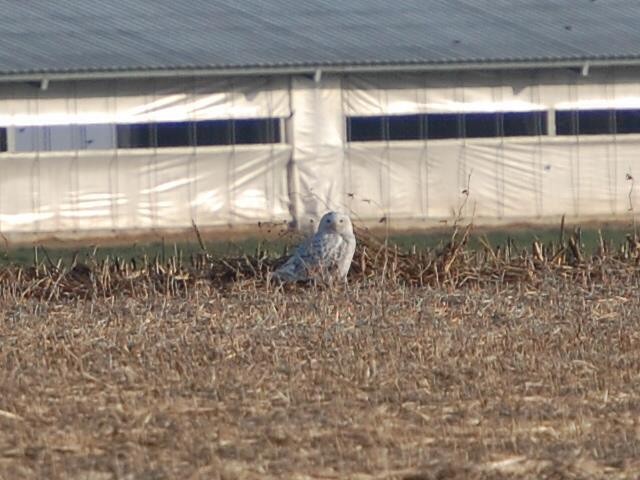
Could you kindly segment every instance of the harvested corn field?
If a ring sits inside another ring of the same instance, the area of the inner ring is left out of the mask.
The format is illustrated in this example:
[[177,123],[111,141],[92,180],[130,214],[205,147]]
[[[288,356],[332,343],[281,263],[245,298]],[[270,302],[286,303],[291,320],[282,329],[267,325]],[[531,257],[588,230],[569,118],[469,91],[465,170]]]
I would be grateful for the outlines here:
[[32,267],[6,267],[0,274],[0,478],[151,479],[174,478],[565,478],[635,478],[640,470],[640,316],[638,246],[632,234],[624,245],[613,246],[604,241],[592,256],[581,250],[579,230],[547,246],[536,242],[524,251],[508,244],[471,251],[466,246],[471,229],[457,231],[449,244],[435,251],[402,252],[361,233],[348,285],[274,286],[267,281],[268,273],[280,262],[264,252],[237,258],[217,258],[205,252],[196,257],[127,261],[115,258],[67,266],[45,257]]

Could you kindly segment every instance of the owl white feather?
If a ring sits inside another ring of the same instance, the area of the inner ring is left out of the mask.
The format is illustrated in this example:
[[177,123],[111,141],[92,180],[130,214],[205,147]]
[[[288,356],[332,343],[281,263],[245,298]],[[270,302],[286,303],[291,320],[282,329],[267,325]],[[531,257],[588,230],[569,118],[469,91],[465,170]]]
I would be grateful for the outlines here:
[[316,233],[309,239],[298,247],[290,258],[274,272],[273,278],[282,282],[293,282],[313,279],[346,278],[355,252],[356,242],[351,221],[347,215],[335,212],[327,212],[320,221]]

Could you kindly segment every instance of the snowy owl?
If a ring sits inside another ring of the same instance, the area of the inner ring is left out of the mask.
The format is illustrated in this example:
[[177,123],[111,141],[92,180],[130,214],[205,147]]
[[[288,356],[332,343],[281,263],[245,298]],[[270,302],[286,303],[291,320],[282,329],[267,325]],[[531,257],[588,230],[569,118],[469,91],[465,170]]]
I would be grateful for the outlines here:
[[317,278],[326,279],[333,276],[345,279],[349,270],[356,246],[356,241],[351,221],[347,215],[334,212],[328,212],[321,219],[316,233],[308,240],[299,246],[290,258],[274,272],[273,278],[283,282],[292,282]]

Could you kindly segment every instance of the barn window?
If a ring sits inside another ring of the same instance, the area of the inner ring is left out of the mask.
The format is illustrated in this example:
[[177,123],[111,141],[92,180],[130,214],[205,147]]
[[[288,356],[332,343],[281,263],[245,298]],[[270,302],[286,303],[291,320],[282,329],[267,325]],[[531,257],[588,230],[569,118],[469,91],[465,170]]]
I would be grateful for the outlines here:
[[198,145],[228,145],[233,144],[233,134],[232,123],[227,120],[212,120],[210,121],[205,121],[197,122],[196,127],[196,140]]
[[0,152],[8,151],[7,150],[7,129],[5,128],[0,128]]
[[364,117],[347,117],[347,136],[349,142],[382,141],[389,140],[393,141],[406,140],[460,138],[460,114],[415,114],[411,115],[372,116]]
[[235,144],[261,144],[280,143],[279,119],[240,119],[232,122],[233,126]]
[[388,116],[388,124],[389,140],[411,140],[424,138],[424,134],[423,130],[424,126],[424,115],[400,115],[396,116]]
[[640,110],[636,109],[621,109],[617,110],[609,109],[599,109],[597,110],[560,110],[555,112],[556,122],[556,129],[557,135],[587,135],[610,134],[623,134],[640,133]]
[[384,125],[386,122],[386,117],[375,116],[373,117],[349,117],[347,121],[347,133],[349,141],[376,141],[385,139],[385,130]]
[[28,127],[20,126],[14,128],[14,139],[15,151],[20,152],[41,151],[46,150],[47,146],[45,141],[46,135],[43,133],[46,127],[30,126]]
[[503,118],[502,121],[502,136],[535,136],[548,134],[547,115],[547,111],[537,111],[533,112],[506,112],[502,113]]
[[281,143],[280,120],[276,118],[268,118],[266,119],[247,119],[202,121],[196,123],[196,137],[197,145],[206,146],[204,145],[263,144]]
[[610,134],[615,133],[615,111],[608,109],[601,109],[597,110],[560,110],[555,112],[556,128],[556,135],[587,135]]
[[115,130],[113,125],[103,124],[93,125],[64,125],[42,126],[19,126],[13,128],[14,148],[16,152],[49,151],[58,151],[98,149],[110,149],[115,147]]
[[122,124],[117,126],[117,144],[118,148],[152,148],[156,146],[156,129],[154,124]]
[[117,125],[118,148],[143,148],[192,146],[197,145],[204,146],[215,145],[252,144],[262,144],[279,143],[281,138],[280,131],[280,121],[276,118],[260,119],[217,120],[194,122],[171,122],[152,124]]
[[155,135],[158,147],[177,147],[194,145],[195,140],[194,135],[194,126],[192,123],[182,122],[168,122],[166,123],[159,123],[155,126],[156,130]]
[[464,137],[469,138],[498,137],[501,129],[499,125],[501,118],[500,114],[496,113],[470,113],[464,115]]
[[615,114],[616,126],[616,133],[623,134],[640,133],[640,110],[634,109],[622,109],[620,110],[616,110]]
[[90,125],[80,126],[79,133],[80,146],[89,149],[97,150],[98,149],[110,149],[115,148],[116,142],[116,130],[115,125],[109,124],[94,124]]
[[509,136],[526,136],[547,135],[546,112],[487,112],[485,113],[444,113],[382,116],[362,117],[348,117],[347,122],[347,133],[349,141],[383,141],[470,138],[479,138]]
[[430,139],[462,138],[462,115],[458,114],[447,114],[431,114],[427,115],[427,128],[425,138]]

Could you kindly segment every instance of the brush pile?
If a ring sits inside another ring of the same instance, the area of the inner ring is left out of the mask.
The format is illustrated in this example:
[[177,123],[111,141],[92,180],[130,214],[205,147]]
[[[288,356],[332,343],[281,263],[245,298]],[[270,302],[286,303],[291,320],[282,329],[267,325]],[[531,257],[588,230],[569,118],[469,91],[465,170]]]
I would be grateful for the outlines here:
[[600,235],[597,251],[591,256],[586,255],[582,246],[581,229],[577,228],[565,240],[564,229],[562,225],[559,241],[546,244],[534,240],[529,248],[518,249],[510,239],[505,245],[493,247],[485,236],[477,238],[483,248],[474,250],[467,248],[472,226],[468,225],[462,230],[455,229],[450,241],[442,249],[407,252],[400,252],[397,247],[378,242],[374,238],[359,234],[359,246],[351,273],[355,277],[373,277],[381,275],[389,280],[397,280],[416,286],[438,286],[442,285],[458,288],[466,284],[478,285],[482,284],[523,282],[532,285],[538,284],[544,277],[557,276],[579,280],[584,284],[617,278],[634,276],[640,273],[640,242],[636,236],[629,234],[625,243],[616,247],[612,243],[607,244]]
[[[604,242],[601,238],[595,255],[586,255],[582,247],[580,228],[565,237],[563,224],[558,241],[546,244],[534,240],[529,248],[517,248],[510,240],[504,245],[493,247],[485,236],[477,238],[483,248],[475,249],[467,248],[473,225],[462,228],[455,227],[449,242],[440,249],[403,251],[397,246],[377,238],[364,229],[356,229],[358,244],[349,276],[350,281],[380,280],[413,286],[425,286],[454,288],[507,283],[524,283],[534,287],[545,278],[557,276],[587,285],[594,282],[629,281],[640,274],[640,242],[636,235],[628,235],[625,243],[617,246]],[[227,288],[242,282],[267,283],[270,272],[286,261],[287,254],[279,258],[260,248],[252,255],[221,257],[209,254],[201,241],[203,252],[185,259],[179,253],[163,261],[158,257],[126,260],[115,256],[66,266],[60,261],[55,263],[48,257],[32,266],[11,266],[0,269],[0,292],[5,296],[25,298],[32,297],[49,300],[67,297],[110,297],[116,294],[147,297],[159,293],[171,296],[180,296],[199,285],[206,285],[212,288]]]

